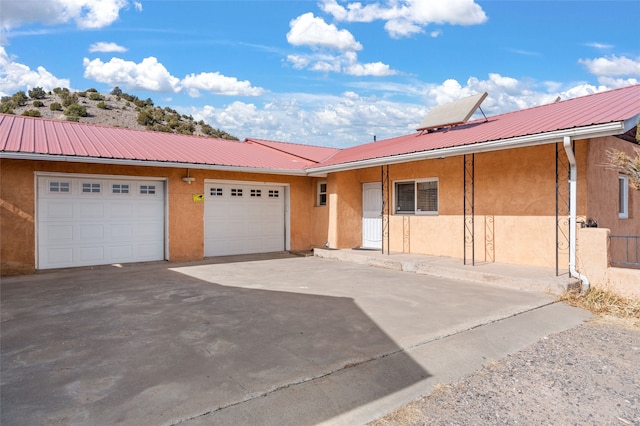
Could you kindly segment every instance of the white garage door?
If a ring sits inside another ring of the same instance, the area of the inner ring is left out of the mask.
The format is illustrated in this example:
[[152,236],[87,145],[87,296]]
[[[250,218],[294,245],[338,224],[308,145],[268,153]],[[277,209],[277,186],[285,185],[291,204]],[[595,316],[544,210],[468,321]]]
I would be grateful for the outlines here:
[[205,184],[205,256],[213,256],[241,254],[275,252],[285,250],[285,187],[274,185],[262,185],[247,183],[214,183]]
[[164,210],[164,182],[157,180],[136,180],[112,178],[91,178],[66,176],[38,176],[37,220],[38,224],[38,268],[43,269],[160,260],[164,260],[165,231]]

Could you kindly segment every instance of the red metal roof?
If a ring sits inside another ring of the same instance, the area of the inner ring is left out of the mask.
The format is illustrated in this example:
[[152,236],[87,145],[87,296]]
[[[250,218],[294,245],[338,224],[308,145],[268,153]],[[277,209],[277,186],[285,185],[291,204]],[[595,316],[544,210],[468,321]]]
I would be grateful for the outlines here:
[[[313,149],[292,144],[279,144],[280,150],[266,144],[248,140],[243,142],[158,132],[153,132],[28,117],[0,114],[0,152],[6,153],[39,154],[57,156],[89,157],[107,159],[210,165],[278,170],[302,171],[306,168],[317,165],[316,158],[326,157],[326,148]],[[296,151],[313,154],[305,157],[296,155]]]
[[491,117],[487,121],[483,119],[471,121],[464,125],[428,133],[415,132],[411,134],[357,146],[342,150],[321,165],[327,166],[393,156],[507,139],[530,135],[542,134],[567,129],[610,123],[629,119],[640,113],[640,84],[590,95]]
[[157,132],[153,132],[11,115],[0,114],[0,154],[45,155],[53,158],[66,156],[93,159],[198,165],[247,168],[284,173],[288,172],[302,173],[306,170],[338,165],[415,153],[435,151],[453,147],[470,146],[532,135],[539,135],[562,130],[580,128],[628,120],[640,113],[640,85],[636,85],[491,117],[487,120],[477,120],[456,127],[423,133],[419,132],[341,150],[339,149],[253,139],[242,142]]

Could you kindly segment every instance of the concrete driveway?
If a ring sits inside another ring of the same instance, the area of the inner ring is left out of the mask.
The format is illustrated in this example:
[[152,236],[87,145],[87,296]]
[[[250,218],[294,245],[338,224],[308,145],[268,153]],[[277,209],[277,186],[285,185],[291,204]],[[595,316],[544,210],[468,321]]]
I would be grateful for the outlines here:
[[437,383],[451,381],[489,361],[518,350],[549,333],[564,330],[588,318],[585,312],[552,302],[553,296],[381,269],[312,257],[306,258],[280,255],[273,259],[235,258],[236,262],[180,265],[161,263],[55,271],[1,279],[1,347],[0,424],[5,425],[42,424],[191,424],[361,424],[428,392]]

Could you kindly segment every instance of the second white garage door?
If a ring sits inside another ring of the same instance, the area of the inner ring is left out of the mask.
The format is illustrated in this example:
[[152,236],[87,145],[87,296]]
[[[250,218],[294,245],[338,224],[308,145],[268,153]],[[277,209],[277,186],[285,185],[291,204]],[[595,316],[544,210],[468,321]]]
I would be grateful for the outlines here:
[[204,246],[205,256],[216,256],[284,251],[286,246],[285,239],[285,187],[276,185],[252,184],[248,182],[237,183],[221,182],[210,182],[205,185],[205,237]]

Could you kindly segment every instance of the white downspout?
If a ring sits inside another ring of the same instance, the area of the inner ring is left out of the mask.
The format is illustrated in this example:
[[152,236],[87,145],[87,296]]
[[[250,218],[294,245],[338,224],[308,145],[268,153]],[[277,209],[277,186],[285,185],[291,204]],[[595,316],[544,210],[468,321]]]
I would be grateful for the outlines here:
[[589,289],[590,283],[587,277],[579,273],[576,269],[577,227],[577,166],[576,159],[571,146],[571,136],[565,136],[563,140],[563,144],[566,152],[570,167],[569,189],[570,195],[569,218],[569,247],[570,251],[569,262],[569,269],[571,277],[579,278],[582,282],[582,290],[586,292]]

